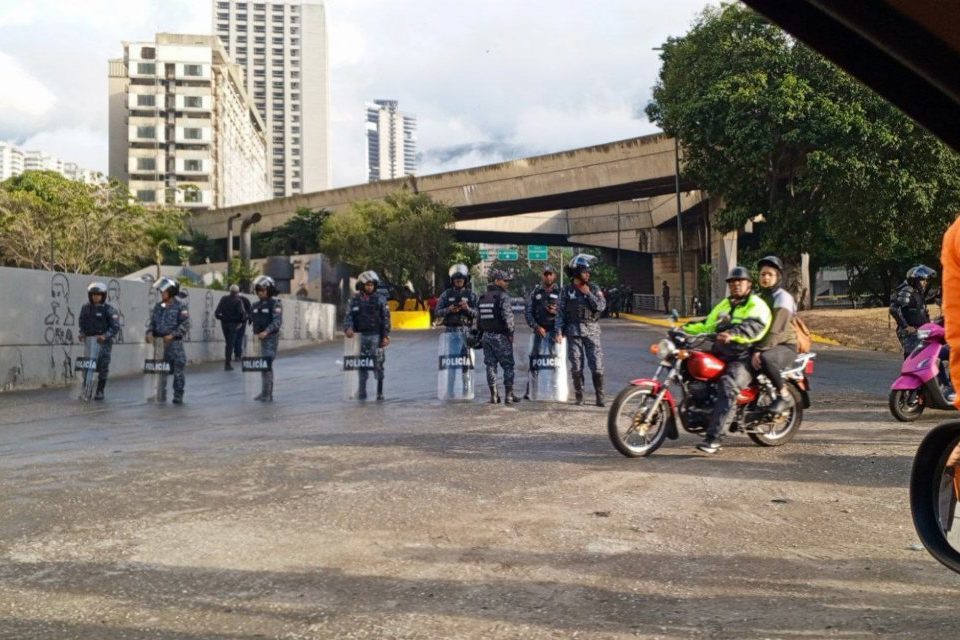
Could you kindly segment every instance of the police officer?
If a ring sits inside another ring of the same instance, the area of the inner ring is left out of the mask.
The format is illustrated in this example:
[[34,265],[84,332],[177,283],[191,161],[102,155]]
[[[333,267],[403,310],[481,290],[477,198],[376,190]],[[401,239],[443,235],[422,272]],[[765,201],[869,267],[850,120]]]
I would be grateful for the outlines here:
[[250,319],[254,336],[261,341],[261,357],[274,360],[269,369],[261,372],[262,382],[262,389],[260,394],[253,399],[264,402],[272,402],[274,377],[273,365],[277,356],[278,346],[282,324],[282,305],[280,300],[276,298],[277,290],[275,281],[270,276],[260,275],[253,282],[254,291],[259,300],[251,306]]
[[558,307],[555,336],[557,343],[565,337],[575,393],[575,403],[583,405],[584,367],[584,357],[591,370],[597,406],[604,407],[603,353],[600,338],[601,333],[598,321],[606,307],[606,302],[598,287],[590,283],[591,264],[597,259],[589,254],[577,254],[564,269],[571,281],[561,292]]
[[[352,338],[356,332],[360,335],[360,355],[374,357],[376,364],[375,374],[377,381],[377,400],[383,400],[383,388],[385,355],[384,350],[390,343],[389,334],[391,330],[390,312],[384,297],[377,292],[379,277],[373,270],[362,272],[358,278],[359,292],[353,296],[348,306],[344,324],[344,331],[347,338]],[[359,372],[359,388],[358,399],[363,400],[367,398],[366,385],[369,372],[362,368]]]
[[249,313],[245,298],[239,294],[239,286],[235,284],[230,286],[228,295],[223,296],[220,300],[214,314],[220,322],[225,341],[225,370],[232,370],[231,354],[239,361],[242,355],[244,332]]
[[[545,340],[550,345],[554,345],[556,319],[560,294],[560,290],[556,282],[556,271],[552,266],[546,265],[543,270],[541,284],[537,285],[531,293],[525,308],[525,320],[534,333],[533,347],[531,355],[539,354]],[[537,370],[531,370],[530,375],[532,379],[536,380],[538,374]],[[529,388],[523,398],[529,400]]]
[[496,403],[500,401],[496,385],[497,365],[502,366],[505,391],[503,401],[507,405],[520,401],[513,393],[515,360],[513,351],[514,321],[511,299],[506,290],[510,277],[504,270],[492,269],[489,275],[490,283],[486,291],[478,300],[479,316],[479,326],[483,334],[482,342],[488,386],[490,390],[490,403]]
[[101,282],[93,282],[87,287],[88,303],[82,306],[79,319],[79,338],[81,342],[88,337],[95,337],[100,345],[97,361],[98,380],[94,400],[103,400],[105,387],[108,378],[113,340],[120,331],[119,314],[115,308],[106,302],[107,286]]
[[173,376],[173,403],[182,404],[185,385],[184,371],[186,363],[186,357],[182,341],[190,326],[189,312],[186,303],[180,299],[180,286],[175,280],[163,276],[154,284],[154,288],[160,292],[161,300],[154,305],[147,325],[146,340],[151,345],[156,338],[161,338],[164,344],[163,360],[170,363]]
[[898,286],[891,295],[891,304],[889,310],[897,325],[896,334],[902,346],[905,359],[920,343],[917,334],[917,329],[922,325],[931,322],[926,305],[929,288],[929,280],[936,276],[936,271],[924,265],[918,265],[910,268],[907,272],[905,281]]
[[713,454],[720,450],[722,437],[734,419],[736,412],[736,396],[752,381],[752,374],[749,368],[750,350],[762,340],[771,326],[773,315],[771,309],[760,297],[752,292],[753,279],[748,269],[736,265],[728,274],[726,281],[728,285],[729,295],[718,303],[703,321],[685,324],[682,329],[692,335],[716,333],[712,352],[727,363],[726,368],[720,381],[720,393],[707,427],[705,440],[697,445],[697,449],[706,453]]
[[[448,345],[451,352],[457,349],[466,351],[466,335],[475,321],[477,314],[478,296],[469,287],[470,278],[468,266],[458,263],[449,268],[450,287],[443,292],[437,302],[435,314],[444,327],[446,332],[450,340]],[[452,396],[452,387],[454,383],[455,375],[448,375],[448,393]],[[468,385],[468,378],[462,376],[464,387]],[[462,373],[467,373],[465,368]]]

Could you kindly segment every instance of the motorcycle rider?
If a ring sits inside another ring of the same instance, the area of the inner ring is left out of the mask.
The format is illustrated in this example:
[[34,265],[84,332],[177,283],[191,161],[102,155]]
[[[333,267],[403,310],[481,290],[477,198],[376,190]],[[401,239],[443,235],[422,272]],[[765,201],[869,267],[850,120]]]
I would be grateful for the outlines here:
[[[534,332],[533,346],[531,355],[539,353],[545,340],[550,346],[554,345],[556,319],[560,294],[559,286],[555,283],[557,274],[554,268],[549,264],[544,267],[542,275],[542,283],[536,286],[530,295],[525,308],[525,319],[528,325]],[[530,377],[536,380],[538,371],[530,371]],[[529,400],[529,388],[523,398]],[[550,353],[554,352],[553,346]]]
[[97,367],[98,379],[94,400],[103,400],[105,387],[108,378],[113,340],[120,331],[119,313],[113,306],[106,302],[108,286],[101,282],[92,282],[87,289],[88,303],[82,306],[79,319],[79,338],[81,342],[87,337],[95,337],[100,345],[97,360]]
[[514,328],[514,320],[511,299],[506,290],[510,279],[509,274],[499,269],[492,269],[489,274],[490,283],[485,293],[478,300],[479,326],[483,333],[482,341],[487,380],[490,393],[490,403],[496,404],[500,401],[496,385],[497,365],[502,366],[505,391],[503,402],[507,405],[521,401],[513,393],[515,360],[513,350]]
[[790,394],[780,372],[795,361],[797,350],[797,337],[792,322],[798,308],[793,297],[782,285],[784,268],[781,260],[777,256],[769,255],[758,261],[760,296],[772,311],[772,321],[769,331],[755,346],[751,362],[754,371],[763,372],[778,391],[777,399],[769,406],[769,410],[776,415],[788,410]]
[[[450,341],[449,346],[450,350],[466,350],[466,335],[469,331],[477,315],[478,295],[469,288],[470,277],[468,268],[465,264],[457,263],[450,267],[448,272],[450,285],[441,295],[436,304],[435,315],[442,323]],[[448,393],[452,394],[452,387],[454,383],[455,377],[451,371],[448,380]],[[465,375],[462,379],[465,387],[469,383]],[[466,374],[466,368],[462,372]]]
[[555,330],[555,342],[567,338],[567,352],[571,370],[576,404],[583,405],[584,365],[585,358],[591,370],[597,406],[604,407],[603,351],[600,341],[600,329],[598,321],[606,307],[606,302],[598,287],[590,283],[591,264],[597,259],[589,254],[576,254],[564,269],[572,281],[563,288],[558,303]]
[[721,439],[734,418],[736,409],[736,396],[752,381],[752,374],[749,368],[750,349],[764,337],[772,322],[772,311],[762,299],[751,291],[753,280],[749,270],[741,266],[735,266],[728,274],[726,280],[730,294],[718,303],[703,321],[690,323],[680,328],[685,332],[692,335],[716,333],[711,353],[728,363],[719,383],[719,397],[711,415],[704,442],[696,446],[702,452],[713,454],[721,449]]
[[[385,355],[384,350],[390,343],[391,320],[389,308],[383,296],[377,292],[380,280],[376,272],[369,270],[358,275],[358,287],[360,291],[354,295],[348,306],[344,324],[344,332],[347,338],[352,338],[356,333],[360,333],[360,355],[373,357],[376,363],[375,376],[377,380],[377,401],[384,400],[383,390]],[[367,399],[366,386],[369,372],[362,368],[359,372],[359,382],[358,399],[363,400]]]
[[917,335],[917,329],[922,325],[931,322],[926,305],[930,279],[936,276],[936,271],[931,268],[921,264],[910,268],[907,272],[905,281],[898,285],[891,295],[891,303],[888,311],[897,324],[896,334],[902,346],[904,359],[921,343]]
[[[254,291],[259,300],[251,306],[250,319],[254,336],[261,341],[261,357],[276,360],[282,322],[282,303],[277,297],[277,287],[275,282],[270,276],[262,275],[256,278],[253,283]],[[273,402],[274,371],[272,364],[270,369],[261,372],[262,385],[261,392],[254,400],[265,402]]]
[[170,363],[173,379],[173,404],[182,404],[185,385],[184,371],[186,363],[186,357],[182,341],[190,326],[189,311],[185,302],[180,300],[180,284],[168,277],[162,277],[154,284],[154,288],[160,292],[161,300],[155,304],[148,321],[146,332],[146,342],[152,344],[155,338],[161,338],[164,344],[163,360]]

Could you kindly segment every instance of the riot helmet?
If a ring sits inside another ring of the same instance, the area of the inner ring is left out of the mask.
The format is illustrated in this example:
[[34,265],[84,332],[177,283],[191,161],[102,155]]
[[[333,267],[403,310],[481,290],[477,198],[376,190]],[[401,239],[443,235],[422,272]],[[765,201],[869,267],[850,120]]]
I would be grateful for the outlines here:
[[92,282],[87,288],[87,293],[88,299],[91,304],[94,304],[93,295],[98,294],[102,295],[103,297],[101,304],[106,302],[107,298],[107,286],[101,282]]
[[730,282],[736,280],[747,280],[753,283],[753,278],[751,273],[747,268],[738,265],[733,267],[729,272],[726,278],[726,282]]
[[171,278],[165,276],[158,279],[153,286],[159,293],[169,292],[171,299],[179,295],[180,291],[180,286],[178,282]]
[[470,280],[469,268],[465,264],[457,263],[450,267],[448,274],[451,285],[452,285],[454,280],[459,278],[464,280],[464,287],[468,284]]
[[593,264],[597,259],[596,257],[585,253],[580,253],[573,257],[565,268],[567,275],[572,278],[579,277],[586,272],[590,272]]
[[253,288],[255,292],[263,290],[271,297],[277,295],[277,289],[276,282],[270,276],[260,275],[253,282]]
[[921,264],[913,267],[908,270],[906,276],[907,283],[920,291],[920,280],[929,280],[937,276],[937,272],[933,269]]

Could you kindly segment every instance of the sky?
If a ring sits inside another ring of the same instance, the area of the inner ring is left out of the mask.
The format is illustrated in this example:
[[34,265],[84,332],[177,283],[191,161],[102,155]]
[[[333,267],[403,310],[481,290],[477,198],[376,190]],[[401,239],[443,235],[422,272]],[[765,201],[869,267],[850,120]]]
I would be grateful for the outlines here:
[[[591,2],[563,0],[325,0],[330,45],[331,149],[334,187],[365,182],[364,104],[375,99],[398,99],[401,112],[416,116],[420,175],[604,143],[656,132],[643,114],[659,69],[658,47],[667,37],[684,35],[708,1],[704,0],[595,0]],[[0,138],[31,150],[44,150],[83,167],[107,171],[107,60],[122,56],[122,41],[151,40],[156,32],[211,33],[211,3],[203,0],[0,0]]]

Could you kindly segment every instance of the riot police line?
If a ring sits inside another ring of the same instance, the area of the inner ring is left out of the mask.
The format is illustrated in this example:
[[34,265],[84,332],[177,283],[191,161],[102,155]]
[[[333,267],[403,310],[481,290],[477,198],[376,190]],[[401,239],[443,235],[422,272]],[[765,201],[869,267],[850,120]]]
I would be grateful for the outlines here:
[[[584,404],[584,369],[590,367],[597,406],[604,406],[603,359],[598,322],[606,303],[597,286],[590,283],[590,269],[595,257],[579,253],[564,268],[571,282],[562,289],[557,285],[555,268],[548,266],[543,269],[543,281],[529,296],[523,318],[534,332],[526,348],[530,372],[521,393],[525,400],[568,401],[567,365],[571,366],[575,403]],[[437,301],[436,318],[443,331],[438,340],[437,397],[442,400],[473,400],[476,395],[477,350],[481,350],[490,403],[510,405],[520,401],[520,389],[515,382],[515,320],[507,288],[511,275],[501,270],[491,270],[487,289],[479,296],[470,286],[469,268],[458,263],[449,269],[449,285]],[[343,396],[346,400],[384,399],[386,351],[390,343],[390,311],[384,296],[377,291],[380,280],[375,271],[364,271],[358,278],[358,290],[347,305],[344,321]],[[182,343],[190,328],[190,313],[177,281],[164,277],[153,285],[160,298],[150,311],[146,327],[147,353],[143,363],[144,395],[147,401],[164,402],[168,399],[168,379],[172,378],[172,403],[183,404],[186,385],[186,356]],[[248,397],[261,402],[273,401],[274,373],[283,313],[274,280],[261,275],[253,283],[258,300],[247,313],[252,329],[250,344],[240,358]],[[103,400],[108,375],[111,342],[119,329],[116,309],[106,302],[104,284],[96,282],[88,287],[88,301],[81,313],[81,338],[84,343],[84,356],[76,359],[81,400]],[[224,367],[230,371],[230,356],[237,341],[225,330],[227,359]],[[242,324],[237,330],[245,340]],[[368,389],[372,377],[376,387]]]

